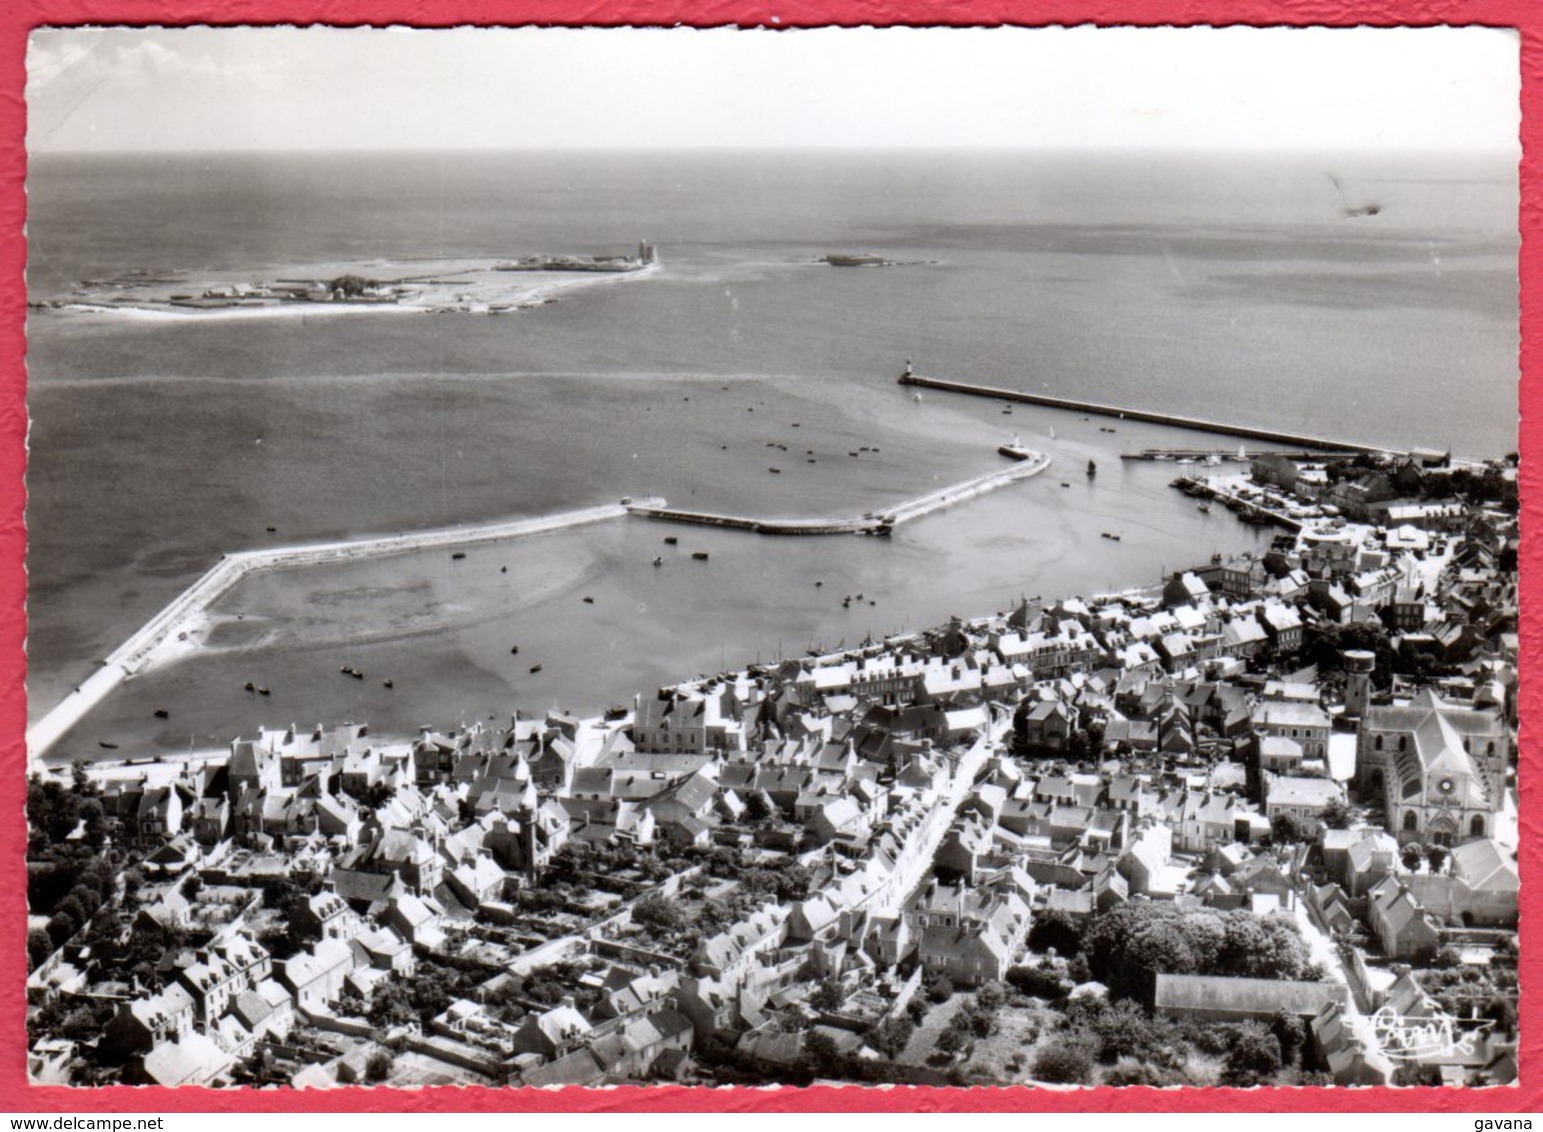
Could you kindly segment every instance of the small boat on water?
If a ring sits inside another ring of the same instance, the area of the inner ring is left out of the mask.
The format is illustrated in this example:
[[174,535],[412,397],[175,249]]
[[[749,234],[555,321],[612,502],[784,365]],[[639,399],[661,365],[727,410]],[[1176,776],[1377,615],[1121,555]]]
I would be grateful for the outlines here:
[[1204,513],[1210,513],[1211,508],[1209,503],[1202,503],[1197,506],[1197,511]]
[[466,558],[466,552],[456,551],[458,552],[453,552],[451,556],[452,560],[461,560]]
[[1120,535],[1109,532],[1102,532],[1100,537],[1114,541],[1120,541],[1121,537]]
[[382,681],[384,688],[390,689],[394,687],[394,682],[389,679]]
[[663,561],[662,556],[658,556],[652,562],[653,567],[661,567]]
[[269,525],[265,528],[267,532],[272,533],[276,531],[276,526],[272,525]]
[[1095,461],[1090,459],[1088,462],[1086,474],[1090,479],[1096,475],[1097,469]]
[[594,598],[591,596],[585,596],[583,599],[584,603],[589,604],[594,604]]
[[251,692],[255,692],[255,685],[249,681],[244,684],[244,690]]
[[99,741],[99,745],[101,748],[113,750],[118,749],[118,744],[106,741]]
[[156,719],[169,719],[169,712],[165,709],[158,709],[153,713]]
[[673,536],[668,536],[663,539],[663,542],[667,545],[677,545],[678,541],[678,538]]
[[266,687],[259,687],[257,690],[258,694],[266,696],[271,695],[270,690]]
[[530,674],[536,674],[542,671],[543,666],[539,664],[530,667]]
[[701,561],[707,561],[709,558],[709,553],[704,551],[699,551],[692,554],[693,559]]
[[518,646],[512,646],[510,651],[511,655],[517,655],[520,651]]
[[507,566],[503,566],[499,569],[501,573],[507,573]]
[[771,467],[768,469],[770,474],[780,474],[781,471],[780,468],[775,467]]

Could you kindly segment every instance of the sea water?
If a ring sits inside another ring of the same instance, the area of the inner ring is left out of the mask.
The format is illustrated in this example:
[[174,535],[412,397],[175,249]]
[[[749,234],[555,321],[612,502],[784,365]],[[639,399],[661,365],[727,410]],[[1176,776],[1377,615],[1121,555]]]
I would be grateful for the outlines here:
[[[342,260],[389,269],[428,257],[627,252],[642,238],[659,245],[664,273],[572,292],[556,304],[509,315],[381,315],[161,320],[43,310],[29,319],[29,713],[36,719],[223,551],[545,513],[652,493],[685,507],[760,515],[857,514],[1000,464],[995,447],[1015,436],[1055,458],[1047,473],[898,529],[894,538],[778,539],[629,520],[495,548],[280,575],[233,591],[213,650],[126,684],[50,755],[89,755],[101,738],[138,752],[219,742],[263,724],[364,719],[386,732],[562,706],[591,712],[673,679],[1006,608],[1017,598],[1149,585],[1166,571],[1268,543],[1269,536],[1171,491],[1172,465],[1120,462],[1120,452],[1155,445],[1236,449],[1229,439],[927,391],[921,403],[894,381],[906,358],[925,374],[1480,458],[1516,448],[1516,184],[1514,162],[1494,158],[1014,154],[500,153],[42,158],[29,170],[29,291],[34,299],[67,297],[79,280],[146,268],[241,284]],[[908,266],[839,270],[815,262],[832,251],[874,252]],[[652,567],[666,534],[680,537],[680,559]],[[367,670],[366,682],[338,676],[341,662]],[[248,678],[273,689],[260,701],[242,690]]]

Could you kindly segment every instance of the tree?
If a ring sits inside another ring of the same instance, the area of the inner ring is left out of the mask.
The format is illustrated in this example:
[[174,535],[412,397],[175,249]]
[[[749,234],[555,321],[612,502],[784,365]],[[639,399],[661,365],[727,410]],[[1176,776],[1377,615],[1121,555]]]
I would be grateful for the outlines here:
[[84,759],[75,759],[71,763],[72,792],[78,795],[95,795],[99,792],[95,783],[90,776],[90,764]]
[[83,1006],[72,1011],[64,1017],[58,1028],[60,1035],[73,1041],[84,1041],[99,1036],[103,1028],[90,1009]]
[[1348,830],[1355,816],[1353,809],[1342,799],[1334,798],[1321,810],[1321,820],[1326,828],[1338,830]]
[[1426,857],[1432,874],[1438,873],[1448,861],[1450,854],[1446,847],[1439,844],[1431,844],[1426,851]]
[[1455,948],[1449,945],[1438,949],[1430,959],[1429,966],[1437,970],[1455,970],[1462,965],[1461,953]]
[[954,986],[949,976],[945,973],[940,973],[934,978],[928,980],[925,989],[926,996],[929,1001],[938,1004],[948,1001],[954,993]]
[[1306,1025],[1300,1016],[1283,1009],[1277,1011],[1271,1022],[1271,1032],[1276,1038],[1279,1045],[1281,1057],[1284,1063],[1295,1063],[1306,1041],[1307,1033]]
[[845,997],[845,993],[839,979],[832,976],[825,978],[810,996],[808,1001],[810,1006],[819,1011],[828,1012],[838,1010]]
[[828,1034],[815,1028],[804,1035],[802,1058],[816,1071],[827,1071],[841,1060],[841,1053],[834,1039]]
[[378,1083],[388,1079],[393,1066],[393,1057],[387,1050],[377,1049],[369,1057],[366,1063],[365,1080],[371,1083]]
[[27,937],[27,947],[29,966],[29,971],[35,969],[43,963],[54,950],[54,946],[48,932],[41,929],[34,928],[29,931]]
[[1221,1084],[1232,1087],[1251,1087],[1272,1076],[1282,1068],[1281,1046],[1276,1036],[1256,1023],[1247,1023],[1239,1028],[1235,1041],[1224,1059],[1220,1080]]
[[1021,994],[1050,1001],[1057,1001],[1066,997],[1071,988],[1063,977],[1055,971],[1050,969],[1020,966],[1009,969],[1005,976],[1008,983]]
[[989,1013],[993,1013],[1002,1007],[1006,1000],[1006,992],[1000,983],[989,982],[984,984],[976,991],[975,1002],[978,1009]]
[[968,1032],[964,1029],[952,1025],[939,1036],[935,1047],[941,1052],[951,1055],[963,1053],[970,1043]]
[[686,927],[690,919],[676,902],[655,892],[645,896],[632,907],[633,922],[665,931],[677,931]]
[[1092,1073],[1094,1061],[1088,1041],[1068,1040],[1044,1046],[1037,1052],[1031,1067],[1031,1074],[1034,1079],[1051,1084],[1086,1084]]
[[377,782],[370,785],[364,792],[362,800],[365,806],[371,810],[378,810],[389,803],[395,795],[395,788],[385,782]]
[[1287,844],[1310,843],[1316,840],[1320,831],[1319,823],[1290,811],[1281,811],[1271,821],[1271,839],[1277,844]]
[[1106,1073],[1102,1084],[1113,1087],[1145,1086],[1152,1087],[1161,1087],[1166,1083],[1164,1075],[1154,1067],[1141,1061],[1122,1060]]
[[1157,972],[1192,973],[1200,968],[1202,956],[1196,953],[1180,912],[1170,904],[1132,903],[1117,908],[1101,917],[1092,924],[1084,938],[1083,953],[1094,977],[1105,984],[1115,997],[1148,998],[1153,989]]
[[1509,999],[1498,994],[1488,1001],[1482,1011],[1481,1016],[1494,1022],[1497,1031],[1509,1037],[1514,1035],[1517,1022],[1516,1009]]
[[764,792],[758,790],[749,792],[745,799],[745,815],[748,821],[754,824],[758,824],[770,821],[776,816],[775,809]]
[[1410,871],[1417,871],[1420,865],[1425,858],[1425,850],[1418,842],[1410,842],[1403,847],[1400,854],[1403,865]]
[[1036,951],[1048,951],[1053,949],[1058,955],[1069,956],[1077,953],[1082,944],[1083,930],[1070,916],[1059,910],[1052,910],[1035,918],[1028,939],[1029,947]]
[[898,1058],[909,1042],[915,1031],[915,1026],[910,1018],[903,1016],[897,1018],[881,1020],[868,1030],[866,1037],[868,1044],[892,1060]]

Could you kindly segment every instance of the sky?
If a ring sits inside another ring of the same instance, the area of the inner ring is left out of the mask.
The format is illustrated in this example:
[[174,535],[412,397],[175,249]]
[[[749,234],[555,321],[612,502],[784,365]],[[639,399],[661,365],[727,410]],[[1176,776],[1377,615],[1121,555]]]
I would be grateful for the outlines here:
[[1322,149],[1516,149],[1519,124],[1519,43],[1504,29],[1080,28],[1034,29],[499,29],[149,28],[44,29],[33,33],[28,54],[28,152],[525,148],[896,147]]

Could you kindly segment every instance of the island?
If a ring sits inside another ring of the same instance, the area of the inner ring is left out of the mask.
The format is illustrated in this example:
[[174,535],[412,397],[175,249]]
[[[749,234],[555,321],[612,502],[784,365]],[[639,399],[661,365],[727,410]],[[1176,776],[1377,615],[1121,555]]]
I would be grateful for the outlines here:
[[382,312],[506,314],[555,302],[559,293],[608,281],[646,277],[662,269],[656,246],[643,242],[634,255],[542,255],[495,262],[465,258],[284,265],[273,271],[271,280],[236,283],[199,277],[191,272],[146,268],[83,281],[68,294],[29,300],[29,308],[39,312],[113,313],[156,318],[299,315]]

